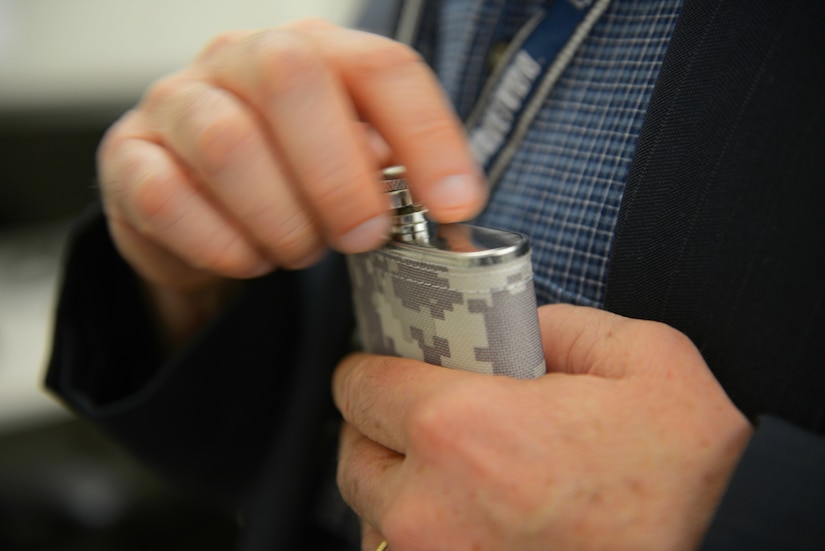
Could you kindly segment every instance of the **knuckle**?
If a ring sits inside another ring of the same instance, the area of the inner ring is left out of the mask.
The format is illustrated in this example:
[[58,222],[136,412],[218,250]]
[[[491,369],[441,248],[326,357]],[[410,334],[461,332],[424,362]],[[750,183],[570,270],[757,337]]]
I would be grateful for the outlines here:
[[343,376],[341,370],[336,371],[336,376],[341,378],[340,383],[334,385],[340,388],[339,401],[338,406],[343,417],[350,422],[356,422],[358,418],[356,414],[360,415],[361,412],[355,406],[357,400],[362,402],[365,397],[365,392],[355,392],[361,388],[361,381],[364,376],[363,362],[352,359],[352,368],[345,370]]
[[127,129],[137,116],[136,110],[129,110],[118,118],[117,120],[106,129],[102,136],[96,152],[96,160],[98,165],[107,164],[112,154],[114,148],[125,139],[128,133]]
[[120,130],[114,126],[106,131],[96,152],[96,161],[99,183],[104,199],[115,197],[119,199],[124,197],[129,188],[131,180],[129,177],[138,166],[136,162],[129,158],[125,158],[124,145],[124,137],[120,135]]
[[176,221],[177,217],[173,207],[173,189],[174,183],[173,178],[160,172],[152,171],[145,171],[130,185],[131,193],[124,189],[124,193],[129,193],[131,197],[131,202],[139,229],[145,232],[162,231],[172,226]]
[[383,38],[371,37],[371,39],[363,44],[356,52],[352,59],[353,67],[355,77],[379,74],[388,74],[388,70],[396,73],[411,70],[418,70],[425,65],[422,57],[414,50],[401,44]]
[[161,112],[179,97],[187,87],[180,75],[177,73],[160,78],[149,86],[143,96],[140,103],[140,107],[151,113],[160,111]]
[[261,92],[265,98],[276,98],[294,91],[302,85],[309,81],[313,81],[319,73],[323,64],[322,58],[309,38],[302,33],[279,30],[271,30],[259,34],[254,42],[253,48],[260,74],[267,77],[260,80],[262,88]]
[[633,320],[627,323],[625,341],[631,345],[638,344],[645,345],[643,349],[658,353],[667,359],[697,352],[695,345],[684,333],[664,323],[644,320]]
[[404,368],[398,363],[403,363],[403,359],[392,357],[383,357],[355,355],[347,361],[348,367],[345,371],[338,374],[342,379],[335,386],[340,389],[339,400],[339,408],[345,419],[358,426],[367,421],[373,419],[374,415],[371,411],[375,405],[378,394],[387,388],[386,375],[394,370]]
[[97,182],[102,201],[106,205],[118,206],[120,208],[129,202],[132,184],[128,171],[122,171],[117,168],[110,168],[106,169],[100,168],[100,175]]
[[325,213],[324,219],[332,238],[338,237],[355,228],[362,222],[367,220],[380,213],[380,211],[371,211],[366,208],[363,199],[356,194],[351,193],[345,193],[343,189],[327,188],[318,194],[317,203],[320,211]]
[[452,120],[444,116],[442,112],[430,111],[429,112],[417,113],[417,117],[408,121],[405,125],[405,139],[412,143],[430,144],[437,143],[449,143],[451,139],[455,137],[455,127]]
[[664,338],[670,338],[669,334],[671,330],[668,326],[661,323],[647,320],[639,320],[633,319],[625,322],[621,327],[626,334],[626,338],[633,340],[639,339],[641,340],[658,341]]
[[348,504],[352,505],[352,500],[350,496],[353,494],[354,479],[351,474],[351,461],[345,456],[339,453],[336,469],[336,485],[339,489],[343,498]]
[[286,217],[274,228],[270,239],[274,246],[276,254],[287,267],[292,263],[301,261],[313,250],[321,246],[321,241],[311,222],[299,212]]
[[[224,98],[215,98],[209,99],[202,97],[198,102],[210,103],[206,105],[193,105],[187,117],[191,119],[201,119],[201,115],[197,111],[207,113],[211,111],[216,113],[199,121],[191,120],[183,123],[184,127],[190,127],[195,134],[194,143],[195,163],[207,179],[219,176],[223,171],[240,157],[244,148],[251,144],[254,134],[254,128],[242,113],[236,108],[224,109],[210,109],[215,103],[220,102]],[[223,95],[216,91],[217,95]]]
[[423,400],[411,407],[408,419],[408,439],[412,447],[426,456],[428,452],[452,449],[456,443],[452,438],[450,428],[459,423],[463,416],[462,409],[456,406],[460,401],[444,394],[436,394]]
[[220,55],[228,49],[237,47],[241,40],[249,34],[248,31],[235,30],[221,33],[213,37],[209,40],[201,51],[198,57],[198,61],[205,61]]
[[650,328],[648,329],[652,334],[652,338],[663,345],[666,351],[672,350],[672,351],[684,353],[695,350],[693,342],[682,332],[672,327],[660,322],[650,322]]
[[370,180],[347,177],[343,174],[354,173],[347,167],[340,167],[323,174],[316,174],[312,179],[311,187],[308,191],[316,211],[322,214],[320,221],[327,232],[327,237],[332,240],[355,228],[362,223],[384,213],[385,209],[378,191],[370,185]]

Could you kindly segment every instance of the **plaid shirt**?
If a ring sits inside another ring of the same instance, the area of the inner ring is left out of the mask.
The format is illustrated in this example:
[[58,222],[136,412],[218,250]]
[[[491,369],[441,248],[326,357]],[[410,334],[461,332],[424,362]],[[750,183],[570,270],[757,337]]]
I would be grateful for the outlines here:
[[[610,250],[625,181],[646,110],[681,4],[681,0],[613,0],[578,50],[544,104],[477,223],[522,232],[531,237],[538,303],[565,302],[599,307],[603,305]],[[428,4],[416,46],[435,69],[461,117],[469,116],[490,72],[489,54],[501,44],[509,42],[528,19],[549,2],[538,0],[432,0]]]

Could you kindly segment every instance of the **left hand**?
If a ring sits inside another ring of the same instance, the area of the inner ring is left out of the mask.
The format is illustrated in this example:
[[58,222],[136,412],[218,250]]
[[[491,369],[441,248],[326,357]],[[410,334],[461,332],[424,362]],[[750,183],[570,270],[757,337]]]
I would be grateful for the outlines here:
[[[362,519],[389,540],[391,551],[589,549],[692,549],[698,545],[753,428],[727,397],[692,344],[683,334],[662,324],[629,319],[589,308],[555,305],[539,309],[548,374],[536,380],[517,380],[450,370],[407,359],[358,354],[346,358],[337,369],[333,384],[335,402],[344,416],[338,474],[342,495]],[[367,530],[371,551],[376,534]]]

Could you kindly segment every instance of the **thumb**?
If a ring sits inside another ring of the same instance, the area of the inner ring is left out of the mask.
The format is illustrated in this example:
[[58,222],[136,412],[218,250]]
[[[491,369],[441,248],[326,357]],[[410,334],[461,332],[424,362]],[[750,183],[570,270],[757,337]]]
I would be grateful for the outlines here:
[[661,323],[633,319],[593,308],[560,304],[542,306],[538,312],[548,372],[575,374],[584,374],[616,379],[643,374],[675,355],[688,354],[682,358],[700,356],[692,343],[682,333]]

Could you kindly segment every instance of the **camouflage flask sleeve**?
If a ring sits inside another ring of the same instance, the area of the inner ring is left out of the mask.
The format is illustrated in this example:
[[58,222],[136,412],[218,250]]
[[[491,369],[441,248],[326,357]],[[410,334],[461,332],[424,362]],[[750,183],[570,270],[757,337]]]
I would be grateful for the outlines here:
[[523,378],[537,377],[545,373],[544,355],[542,349],[527,236],[521,234],[463,224],[434,225],[425,218],[426,209],[413,201],[407,186],[403,167],[390,167],[383,172],[382,185],[390,200],[394,215],[392,238],[382,249],[348,257],[355,309],[362,344],[368,352],[406,357],[442,366],[476,372]]

